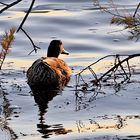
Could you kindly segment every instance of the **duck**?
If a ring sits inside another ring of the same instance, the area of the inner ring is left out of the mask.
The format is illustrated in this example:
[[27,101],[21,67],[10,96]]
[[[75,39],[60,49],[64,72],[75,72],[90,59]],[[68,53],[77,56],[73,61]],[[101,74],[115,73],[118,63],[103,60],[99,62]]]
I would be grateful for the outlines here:
[[64,54],[69,55],[69,54],[64,48],[64,46],[61,40],[52,40],[49,45],[48,48],[47,55],[46,57],[42,57],[36,60],[31,66],[27,71],[27,81],[28,85],[32,88],[36,88],[38,87],[45,88],[48,90],[55,89],[59,89],[64,87],[65,86],[66,86],[70,79],[72,73],[71,68],[67,65],[65,61],[59,58],[58,58],[60,54]]

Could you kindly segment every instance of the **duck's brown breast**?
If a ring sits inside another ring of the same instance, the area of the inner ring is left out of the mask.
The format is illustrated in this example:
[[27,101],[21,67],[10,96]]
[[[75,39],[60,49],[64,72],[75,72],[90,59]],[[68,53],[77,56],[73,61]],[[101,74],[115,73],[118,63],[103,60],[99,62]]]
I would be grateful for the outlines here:
[[61,74],[66,76],[67,77],[71,77],[69,76],[73,73],[72,72],[69,66],[61,59],[52,57],[47,57],[49,58],[43,59],[43,63],[46,64],[47,64],[54,70],[60,74],[61,72]]

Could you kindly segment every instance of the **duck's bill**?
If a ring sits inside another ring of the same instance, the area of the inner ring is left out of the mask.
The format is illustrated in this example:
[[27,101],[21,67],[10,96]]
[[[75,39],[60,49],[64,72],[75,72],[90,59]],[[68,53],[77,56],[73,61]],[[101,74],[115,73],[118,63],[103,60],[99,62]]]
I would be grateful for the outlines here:
[[70,55],[68,54],[70,53],[65,50],[63,50],[61,54],[63,54]]

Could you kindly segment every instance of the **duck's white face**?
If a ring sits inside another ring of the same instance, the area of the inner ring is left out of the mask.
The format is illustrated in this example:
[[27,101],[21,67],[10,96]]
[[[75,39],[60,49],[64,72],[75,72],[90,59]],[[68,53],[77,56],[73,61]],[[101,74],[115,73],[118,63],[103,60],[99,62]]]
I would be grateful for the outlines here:
[[64,48],[63,42],[61,45],[61,54],[64,54],[69,55],[69,54]]

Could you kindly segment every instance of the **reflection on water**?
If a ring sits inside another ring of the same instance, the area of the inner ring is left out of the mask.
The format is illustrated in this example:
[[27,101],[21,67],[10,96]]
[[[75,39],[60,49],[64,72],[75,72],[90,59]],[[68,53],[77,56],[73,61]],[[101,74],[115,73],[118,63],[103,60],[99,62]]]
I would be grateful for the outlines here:
[[44,117],[45,115],[46,113],[47,115],[48,103],[52,100],[53,100],[54,97],[58,95],[60,91],[58,90],[45,90],[39,89],[35,89],[33,90],[32,90],[34,97],[35,101],[38,105],[39,109],[39,121],[40,121],[37,125],[37,131],[39,131],[42,135],[43,138],[48,138],[52,135],[57,135],[66,134],[73,131],[69,130],[68,130],[63,127],[63,124],[57,124],[51,125],[47,124],[47,119],[46,117],[46,122]]
[[[133,115],[123,116],[117,115],[111,116],[106,115],[102,116],[98,116],[97,118],[94,117],[93,119],[85,120],[80,120],[76,121],[76,125],[77,127],[78,133],[87,132],[101,132],[106,130],[106,132],[115,132],[115,131],[117,132],[122,129],[122,130],[125,129],[130,129],[128,130],[132,131],[132,129],[136,131],[137,132],[139,132],[139,127],[138,125],[133,126],[131,123],[132,120],[137,122],[138,120],[138,123],[140,119],[140,115]],[[100,119],[99,121],[97,120]],[[128,126],[129,124],[129,128]],[[130,127],[131,125],[131,129]]]
[[[93,139],[97,140],[128,139],[140,139],[139,133],[140,127],[139,105],[140,101],[139,94],[139,83],[134,82],[126,89],[122,90],[119,96],[114,95],[114,89],[113,91],[109,88],[104,88],[107,94],[102,93],[97,95],[104,97],[96,99],[94,98],[96,94],[93,92],[84,93],[80,91],[77,96],[76,105],[75,104],[75,95],[71,89],[68,89],[69,95],[66,90],[61,98],[58,97],[59,91],[33,91],[35,101],[38,105],[39,111],[39,117],[36,122],[35,118],[36,114],[36,106],[34,106],[34,100],[32,101],[30,96],[25,94],[28,93],[28,86],[25,85],[26,92],[22,89],[19,96],[13,90],[8,96],[12,97],[13,103],[18,103],[22,108],[22,112],[19,118],[11,121],[7,119],[12,113],[13,111],[9,109],[10,104],[5,96],[0,97],[4,99],[4,102],[0,104],[4,109],[3,114],[5,117],[6,121],[1,123],[5,124],[1,127],[6,130],[8,135],[14,139],[18,136],[20,139],[36,139],[40,139],[40,136],[47,138],[53,138],[54,135],[57,140],[61,134],[69,137],[76,134],[79,140],[82,139],[92,140]],[[110,32],[122,29],[122,26],[110,26],[111,15],[102,12],[93,6],[93,1],[89,0],[58,0],[41,0],[36,2],[36,4],[33,10],[24,26],[35,42],[41,49],[37,54],[27,55],[31,50],[32,48],[26,37],[20,32],[17,34],[14,46],[12,46],[12,51],[5,61],[15,63],[14,69],[15,71],[15,67],[25,67],[25,69],[30,66],[33,61],[46,54],[47,44],[53,38],[58,38],[63,40],[66,47],[71,55],[67,58],[62,56],[68,63],[68,64],[74,68],[74,74],[78,71],[104,55],[109,54],[114,54],[118,53],[125,54],[130,54],[140,52],[139,42],[128,41],[126,36],[118,32],[108,33]],[[14,8],[11,8],[0,16],[1,31],[7,29],[7,27],[19,24],[24,16],[30,1],[27,0]],[[12,74],[5,76],[5,81],[9,81],[6,85],[9,89],[13,83],[21,84],[21,88],[26,82],[26,78],[24,78],[20,70],[19,75]],[[129,7],[131,13],[134,9],[136,4],[140,0],[113,0],[122,7],[118,9],[124,9],[121,5],[125,4],[125,8]],[[100,68],[95,66],[94,70],[100,73],[104,72],[104,68],[110,60],[100,64]],[[91,138],[83,137],[84,134],[88,136],[89,132],[92,135]],[[64,108],[54,107],[56,105],[60,106],[64,104]],[[76,82],[73,80],[71,84],[73,88]],[[47,106],[50,102],[52,103],[52,107]],[[85,72],[85,77],[87,77],[89,72]],[[54,103],[54,98],[57,99],[57,104]],[[37,124],[37,133],[36,130],[36,126],[34,129],[34,124]],[[61,117],[62,114],[65,117],[63,121]],[[4,64],[5,68],[11,68]],[[8,3],[10,1],[8,0],[3,1]],[[132,64],[137,64],[138,60]],[[109,96],[112,92],[114,96]],[[24,99],[22,95],[27,95]],[[21,134],[26,134],[21,138]],[[121,135],[126,135],[126,137],[121,137]],[[14,79],[9,80],[10,76]],[[24,12],[22,7],[26,8]],[[118,136],[113,136],[114,134],[118,134]],[[52,116],[53,112],[56,116]],[[101,1],[104,2],[108,2],[105,0]],[[96,134],[101,135],[96,137]],[[65,103],[69,100],[68,104]],[[64,135],[70,133],[70,135]]]
[[8,14],[0,16],[0,20],[5,20],[5,19],[9,20],[13,20],[24,17],[25,15],[25,13],[23,12],[16,12],[18,11],[15,12],[12,11],[8,12],[6,13]]
[[74,13],[66,11],[60,10],[62,11],[45,11],[41,10],[39,11],[32,11],[31,16],[56,16],[54,17],[61,16],[70,16],[74,15]]
[[[136,123],[140,121],[140,115],[125,115],[127,116],[119,115],[110,115],[112,116],[107,115],[94,117],[90,118],[87,120],[82,119],[82,117],[81,116],[81,120],[77,120],[74,127],[64,128],[63,125],[64,124],[49,124],[49,122],[47,122],[47,110],[49,109],[48,105],[50,101],[53,101],[53,98],[59,95],[59,91],[35,90],[33,93],[35,101],[38,105],[39,109],[39,123],[37,123],[37,131],[40,132],[43,138],[49,138],[58,135],[64,135],[70,133],[85,133],[85,132],[90,134],[94,132],[96,135],[96,132],[100,134],[101,133],[102,135],[102,132],[108,132],[112,133],[117,132],[120,130],[124,131],[129,131],[130,127],[132,128],[135,133],[138,133],[139,131],[139,125],[134,124],[131,122],[136,122]],[[82,96],[81,103],[78,104],[81,104],[82,106],[82,101],[83,97]],[[107,140],[108,136],[104,136],[106,137],[105,140]],[[86,103],[85,99],[83,102],[84,103]],[[81,110],[81,108],[77,108],[80,109],[78,110],[77,111]],[[132,137],[136,137],[134,136],[129,136]],[[117,136],[118,138],[121,136]],[[85,107],[87,107],[86,104]],[[100,138],[102,137],[97,137]]]
[[[0,105],[1,108],[0,109],[2,110],[0,113],[0,140],[4,138],[4,136],[6,140],[7,139],[16,140],[18,137],[12,129],[12,127],[11,129],[8,125],[8,121],[9,117],[13,114],[13,110],[14,109],[10,108],[10,104],[11,105],[9,100],[7,99],[6,94],[0,87],[0,102],[2,98],[3,101]],[[1,116],[2,114],[2,118]]]
[[32,90],[35,101],[38,105],[40,114],[39,113],[40,119],[41,120],[43,120],[43,117],[46,112],[48,108],[48,104],[50,100],[51,101],[55,96],[57,96],[59,91],[55,90],[49,90],[51,91],[47,90],[44,90],[40,89],[38,90]]
[[46,138],[50,138],[50,136],[57,135],[64,135],[73,131],[69,130],[66,130],[65,127],[64,129],[62,124],[48,125],[44,123],[39,123],[38,125],[37,123],[38,130],[41,134],[42,133],[43,136],[41,137]]

